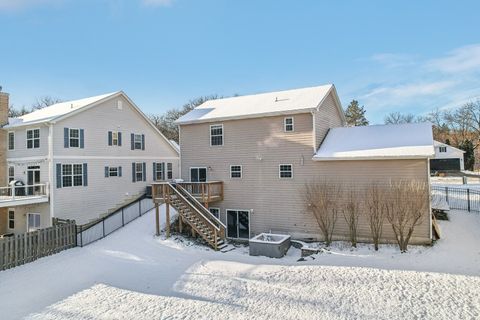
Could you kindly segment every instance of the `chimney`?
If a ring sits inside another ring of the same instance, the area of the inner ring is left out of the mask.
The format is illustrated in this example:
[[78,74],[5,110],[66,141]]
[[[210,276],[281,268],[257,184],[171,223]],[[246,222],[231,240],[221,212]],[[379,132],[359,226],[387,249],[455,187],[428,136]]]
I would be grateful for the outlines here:
[[0,88],[0,126],[6,125],[8,122],[8,118],[9,100],[9,94],[4,92],[1,92],[1,86]]

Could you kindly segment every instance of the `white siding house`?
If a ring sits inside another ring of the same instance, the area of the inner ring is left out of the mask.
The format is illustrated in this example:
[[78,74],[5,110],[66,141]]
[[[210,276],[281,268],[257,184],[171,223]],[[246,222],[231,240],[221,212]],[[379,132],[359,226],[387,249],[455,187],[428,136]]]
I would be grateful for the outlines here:
[[10,133],[7,148],[7,167],[9,180],[21,180],[25,185],[39,185],[25,188],[25,192],[34,194],[46,184],[46,200],[41,203],[24,203],[16,206],[12,203],[15,219],[15,226],[12,232],[22,232],[29,227],[28,218],[35,228],[50,226],[52,217],[77,220],[77,224],[84,224],[97,219],[111,210],[145,193],[146,187],[154,181],[176,179],[179,175],[179,154],[175,146],[165,138],[140,110],[122,91],[90,98],[59,103],[15,119],[10,119],[9,124],[3,128]]
[[434,159],[430,159],[430,166],[432,171],[464,171],[464,155],[465,151],[462,150],[449,145],[438,141],[434,141],[435,154]]

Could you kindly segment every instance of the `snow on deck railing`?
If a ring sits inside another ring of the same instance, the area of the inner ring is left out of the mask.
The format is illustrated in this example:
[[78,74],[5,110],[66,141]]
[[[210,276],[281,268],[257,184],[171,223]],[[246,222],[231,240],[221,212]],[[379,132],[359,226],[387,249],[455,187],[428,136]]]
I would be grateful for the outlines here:
[[45,182],[44,184],[34,184],[30,185],[14,186],[0,187],[0,200],[7,200],[24,199],[28,197],[48,196],[48,186]]
[[443,186],[437,186],[433,185],[431,188],[432,195],[438,198],[439,196],[443,200],[449,205],[450,209],[459,210],[464,210],[470,212],[475,212],[480,213],[480,191],[468,188],[464,188]]

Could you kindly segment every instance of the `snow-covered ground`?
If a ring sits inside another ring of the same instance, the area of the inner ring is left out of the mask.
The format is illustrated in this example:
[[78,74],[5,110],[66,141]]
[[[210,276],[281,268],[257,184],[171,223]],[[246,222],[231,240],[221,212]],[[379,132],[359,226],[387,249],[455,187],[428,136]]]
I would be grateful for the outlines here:
[[183,239],[154,238],[154,215],[150,212],[104,239],[83,248],[76,248],[0,273],[0,319],[163,319],[187,318],[214,319],[265,319],[270,318],[293,319],[412,319],[480,319],[480,216],[459,211],[450,213],[451,221],[440,222],[444,236],[434,247],[412,247],[409,253],[400,254],[395,246],[382,246],[380,252],[374,252],[368,244],[352,250],[345,244],[336,244],[329,253],[322,253],[298,262],[301,252],[292,247],[285,258],[249,257],[247,247],[240,246],[226,253],[216,252]]

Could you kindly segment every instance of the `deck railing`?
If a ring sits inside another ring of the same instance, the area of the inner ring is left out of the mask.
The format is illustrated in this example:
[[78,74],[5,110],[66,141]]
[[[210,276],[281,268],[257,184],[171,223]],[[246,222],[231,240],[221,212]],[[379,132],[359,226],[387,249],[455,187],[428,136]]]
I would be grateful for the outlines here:
[[48,184],[34,184],[32,185],[16,186],[0,187],[0,200],[8,200],[23,199],[27,197],[48,196]]
[[[223,200],[224,187],[223,186],[223,181],[208,181],[206,182],[183,182],[173,183],[180,186],[187,192],[193,196],[197,199],[202,203],[209,203],[215,201],[219,201]],[[155,200],[155,198],[162,199],[164,198],[163,194],[162,183],[154,183],[152,186],[152,196]]]

